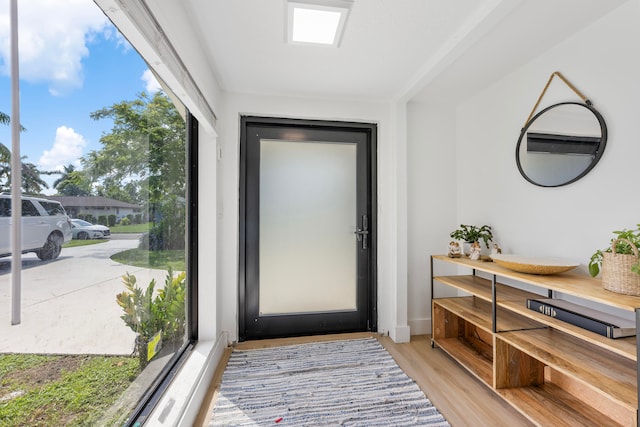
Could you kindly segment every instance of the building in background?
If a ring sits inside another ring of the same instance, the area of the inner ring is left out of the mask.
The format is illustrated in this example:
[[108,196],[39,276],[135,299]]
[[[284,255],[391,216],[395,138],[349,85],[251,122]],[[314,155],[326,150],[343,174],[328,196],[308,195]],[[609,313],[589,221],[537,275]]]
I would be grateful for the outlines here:
[[134,216],[143,214],[141,206],[100,196],[47,196],[48,199],[59,201],[63,206],[68,214],[72,218],[76,218],[83,216],[92,215],[95,219],[104,216],[115,215],[117,223],[123,218],[132,215]]

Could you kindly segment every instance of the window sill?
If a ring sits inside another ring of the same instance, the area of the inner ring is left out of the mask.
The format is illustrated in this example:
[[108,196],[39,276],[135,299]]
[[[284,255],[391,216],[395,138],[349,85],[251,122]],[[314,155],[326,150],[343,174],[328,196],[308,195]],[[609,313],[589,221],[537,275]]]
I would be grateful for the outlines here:
[[179,426],[191,426],[195,420],[211,382],[214,373],[227,345],[227,334],[222,332],[216,341],[199,341],[178,373],[163,395],[159,402],[146,421],[144,425]]

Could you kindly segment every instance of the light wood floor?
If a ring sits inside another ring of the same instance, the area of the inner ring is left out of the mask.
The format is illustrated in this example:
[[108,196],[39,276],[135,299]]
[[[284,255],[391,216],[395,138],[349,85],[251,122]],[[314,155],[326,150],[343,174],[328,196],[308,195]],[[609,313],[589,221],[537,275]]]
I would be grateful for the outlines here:
[[[431,348],[429,336],[413,336],[410,343],[396,344],[388,337],[364,333],[253,341],[238,343],[237,348],[249,349],[328,340],[356,338],[375,336],[401,367],[420,387],[453,427],[472,426],[510,427],[533,426],[521,414],[505,403],[486,386],[469,374],[441,350]],[[223,371],[232,350],[228,348],[217,369],[195,425],[200,426],[208,426]]]

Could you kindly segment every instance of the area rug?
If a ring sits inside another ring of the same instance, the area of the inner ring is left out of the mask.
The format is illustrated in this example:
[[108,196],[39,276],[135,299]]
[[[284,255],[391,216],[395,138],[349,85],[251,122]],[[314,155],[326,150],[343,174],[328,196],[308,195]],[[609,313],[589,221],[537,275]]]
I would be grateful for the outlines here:
[[211,420],[210,426],[449,426],[447,422],[419,388],[400,368],[389,354],[375,338],[322,342],[252,350],[233,350],[223,377]]

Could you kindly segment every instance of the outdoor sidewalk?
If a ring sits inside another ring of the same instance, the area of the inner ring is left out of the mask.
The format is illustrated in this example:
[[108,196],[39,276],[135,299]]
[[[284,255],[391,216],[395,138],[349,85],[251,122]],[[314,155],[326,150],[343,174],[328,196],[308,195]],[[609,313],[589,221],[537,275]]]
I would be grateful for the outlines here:
[[10,258],[0,258],[0,353],[92,354],[108,354],[129,355],[133,352],[135,335],[125,324],[121,318],[122,310],[116,303],[116,295],[124,290],[122,278],[127,272],[136,276],[138,285],[145,288],[153,277],[157,281],[156,289],[164,284],[166,272],[161,270],[152,270],[116,263],[109,258],[112,254],[136,247],[137,239],[115,239],[104,243],[73,248],[65,248],[57,260],[43,263],[33,254],[23,255],[21,324],[11,326],[11,289]]

